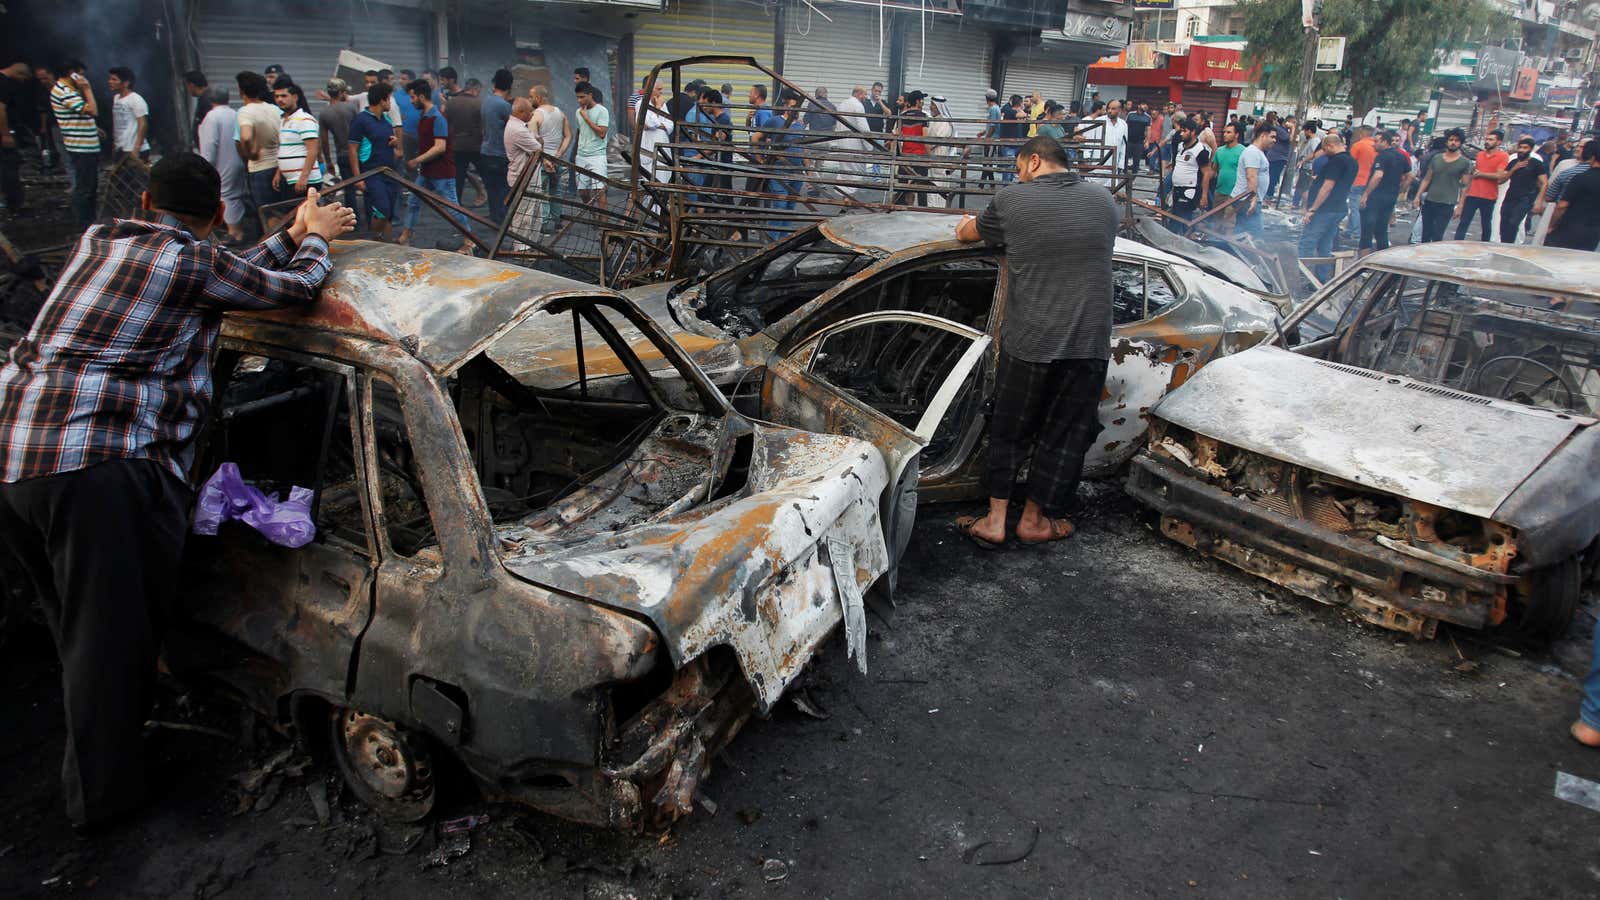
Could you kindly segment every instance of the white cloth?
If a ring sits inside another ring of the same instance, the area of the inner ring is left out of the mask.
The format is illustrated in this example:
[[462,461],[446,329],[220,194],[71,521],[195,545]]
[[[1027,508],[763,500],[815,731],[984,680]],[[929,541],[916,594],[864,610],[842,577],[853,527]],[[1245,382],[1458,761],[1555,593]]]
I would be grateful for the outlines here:
[[221,105],[210,108],[199,127],[197,152],[218,171],[221,183],[221,195],[224,205],[224,221],[230,225],[238,223],[244,217],[245,167],[237,152],[233,139],[237,112],[229,106]]
[[138,118],[149,116],[149,107],[144,98],[136,92],[130,92],[125,96],[114,97],[113,121],[116,150],[124,152],[140,152],[150,150],[150,145],[147,138],[138,149],[133,146],[138,136]]
[[1128,129],[1126,120],[1121,118],[1112,119],[1108,116],[1102,119],[1102,138],[1101,142],[1113,148],[1115,168],[1119,171],[1125,167],[1126,155],[1126,146]]

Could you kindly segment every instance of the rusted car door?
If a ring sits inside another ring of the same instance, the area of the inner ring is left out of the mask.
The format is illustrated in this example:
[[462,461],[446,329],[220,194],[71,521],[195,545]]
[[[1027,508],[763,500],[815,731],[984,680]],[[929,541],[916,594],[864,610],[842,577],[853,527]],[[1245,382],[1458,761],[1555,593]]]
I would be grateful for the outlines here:
[[[880,507],[892,560],[898,560],[908,540],[915,517],[919,460],[935,439],[947,437],[940,429],[960,398],[977,394],[976,374],[993,339],[961,323],[929,314],[903,311],[883,311],[850,317],[780,344],[766,370],[761,407],[765,418],[807,430],[846,435],[870,442],[884,454],[889,467],[889,486]],[[889,359],[903,364],[889,367]]]
[[[337,698],[345,693],[353,650],[372,613],[373,558],[369,510],[360,458],[359,423],[349,412],[354,408],[354,369],[310,356],[256,347],[243,359],[229,348],[224,351],[218,375],[236,383],[254,380],[262,386],[245,394],[220,388],[218,411],[196,464],[201,483],[227,461],[237,464],[244,479],[272,493],[288,483],[313,489],[314,540],[298,548],[280,547],[241,522],[225,522],[214,536],[192,535],[185,552],[179,629],[190,631],[189,665],[213,669],[259,703],[272,704],[285,685]],[[254,664],[243,665],[219,643],[205,641],[202,630],[213,630],[283,668],[268,676]]]

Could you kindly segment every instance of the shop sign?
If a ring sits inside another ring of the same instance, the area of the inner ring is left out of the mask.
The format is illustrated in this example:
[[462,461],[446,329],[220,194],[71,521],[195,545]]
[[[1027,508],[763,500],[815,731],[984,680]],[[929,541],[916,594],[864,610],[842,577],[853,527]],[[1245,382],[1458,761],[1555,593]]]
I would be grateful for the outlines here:
[[1108,46],[1123,47],[1129,43],[1130,31],[1130,21],[1116,16],[1099,16],[1080,13],[1067,12],[1061,32],[1064,39]]

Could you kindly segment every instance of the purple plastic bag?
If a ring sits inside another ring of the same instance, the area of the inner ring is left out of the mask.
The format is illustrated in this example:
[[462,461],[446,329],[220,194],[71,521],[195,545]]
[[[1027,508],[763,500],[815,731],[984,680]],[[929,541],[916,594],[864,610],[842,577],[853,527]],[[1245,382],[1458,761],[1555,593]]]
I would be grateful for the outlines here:
[[310,488],[292,486],[287,500],[280,500],[245,482],[235,463],[227,462],[221,464],[200,490],[197,500],[192,531],[201,535],[215,535],[221,523],[235,519],[256,530],[274,544],[291,548],[300,548],[314,539],[316,530],[311,518],[311,504],[314,494]]

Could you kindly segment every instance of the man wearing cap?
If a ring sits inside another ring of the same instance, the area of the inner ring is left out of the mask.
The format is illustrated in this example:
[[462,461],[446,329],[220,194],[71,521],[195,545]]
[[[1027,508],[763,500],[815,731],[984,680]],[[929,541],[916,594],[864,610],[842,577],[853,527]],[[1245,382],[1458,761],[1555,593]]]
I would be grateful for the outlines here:
[[[348,84],[342,79],[332,78],[325,84],[329,103],[318,115],[320,147],[328,150],[327,161],[331,176],[348,165],[347,159],[341,152],[347,145],[351,124],[361,108],[351,97]],[[334,180],[350,177],[354,171],[340,173]]]
[[275,89],[276,82],[281,78],[287,81],[292,81],[293,79],[285,74],[283,66],[276,64],[271,64],[266,67],[263,74],[269,89]]
[[199,155],[179,152],[155,163],[140,203],[153,221],[123,219],[90,227],[78,242],[26,337],[16,343],[0,373],[0,541],[22,572],[53,634],[61,659],[67,738],[62,774],[68,817],[79,830],[102,827],[140,807],[147,791],[140,743],[154,686],[165,611],[173,592],[190,511],[189,465],[213,392],[211,368],[223,314],[228,309],[270,309],[311,303],[330,269],[328,242],[352,228],[355,214],[341,204],[320,205],[312,188],[289,226],[239,256],[206,239],[225,220],[218,172]]

